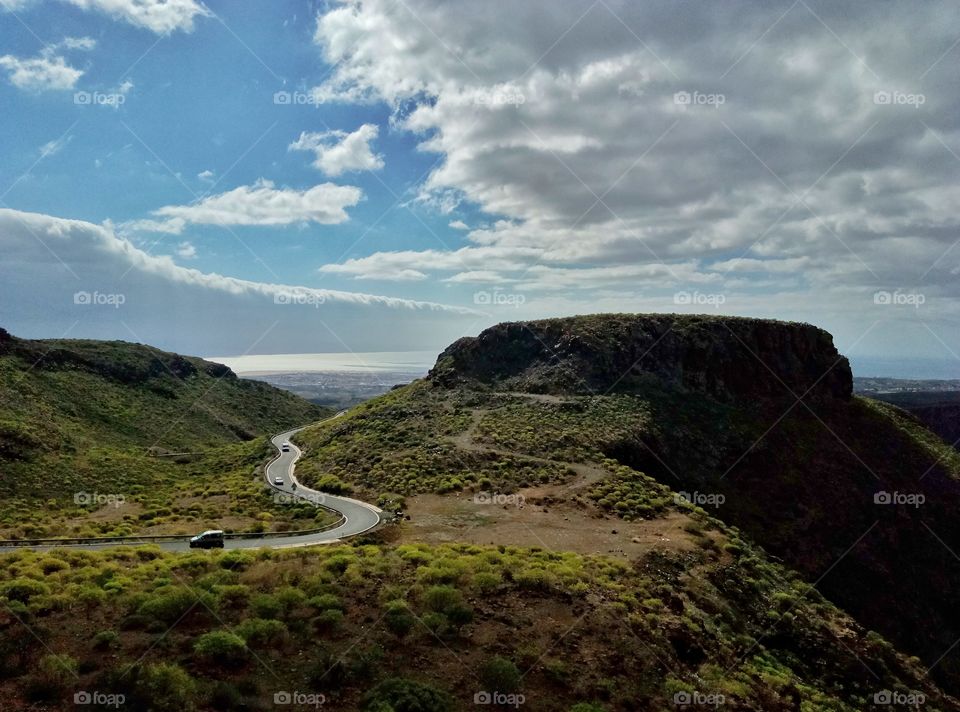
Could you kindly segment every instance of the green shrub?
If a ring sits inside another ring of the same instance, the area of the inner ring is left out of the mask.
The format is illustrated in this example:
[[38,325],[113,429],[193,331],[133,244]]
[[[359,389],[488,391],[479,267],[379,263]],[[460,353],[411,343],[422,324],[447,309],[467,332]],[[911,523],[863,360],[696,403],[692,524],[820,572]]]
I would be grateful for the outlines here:
[[234,663],[244,660],[248,651],[244,639],[235,634],[220,630],[209,632],[199,637],[194,644],[194,652],[202,660],[209,663]]
[[458,590],[450,586],[433,586],[426,591],[424,595],[424,602],[431,610],[443,613],[453,606],[461,603],[463,597]]
[[337,609],[329,609],[323,611],[313,619],[314,626],[319,630],[324,631],[333,631],[338,629],[342,624],[344,617],[343,612]]
[[138,614],[145,615],[168,624],[172,624],[178,621],[195,607],[205,610],[208,606],[212,608],[214,604],[213,596],[206,592],[193,592],[185,587],[174,587],[166,590],[160,594],[148,599],[141,604],[138,610]]
[[187,672],[176,664],[163,662],[148,665],[138,674],[136,689],[138,698],[147,704],[149,709],[156,712],[189,712],[195,708],[196,683]]
[[397,637],[401,639],[405,637],[413,629],[416,624],[415,618],[404,601],[395,600],[388,603],[384,619],[387,629]]
[[119,636],[116,631],[110,630],[104,630],[97,633],[93,639],[93,648],[100,651],[107,650],[117,645],[119,640]]
[[368,692],[363,699],[362,708],[365,712],[454,712],[454,701],[450,695],[423,683],[403,678],[391,678],[381,682]]
[[271,619],[250,618],[243,621],[235,627],[235,633],[244,639],[248,645],[258,645],[263,646],[278,645],[283,642],[287,634],[287,627],[282,621]]
[[42,582],[32,579],[22,578],[18,578],[0,584],[0,596],[5,597],[10,600],[26,603],[34,596],[49,594],[50,590],[48,586]]
[[483,664],[479,672],[479,676],[484,689],[491,692],[511,693],[519,689],[522,678],[520,671],[513,662],[500,656],[495,656]]
[[274,596],[270,594],[261,593],[253,597],[250,602],[250,608],[257,617],[269,619],[279,618],[284,609],[283,603]]
[[318,610],[336,609],[343,610],[344,606],[340,599],[336,595],[330,594],[323,594],[309,599],[309,605]]

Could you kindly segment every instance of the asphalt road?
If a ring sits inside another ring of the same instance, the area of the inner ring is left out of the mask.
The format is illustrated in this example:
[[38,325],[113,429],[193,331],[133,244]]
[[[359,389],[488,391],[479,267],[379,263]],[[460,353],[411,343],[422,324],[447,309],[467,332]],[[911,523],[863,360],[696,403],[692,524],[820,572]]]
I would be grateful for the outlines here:
[[[290,452],[281,452],[281,445],[304,428],[300,427],[280,434],[272,438],[272,444],[277,448],[278,456],[265,467],[265,479],[277,496],[293,500],[294,496],[326,507],[340,513],[346,519],[337,527],[323,532],[285,537],[261,537],[225,540],[225,549],[288,548],[328,543],[368,531],[380,522],[381,510],[374,506],[354,499],[326,494],[305,487],[296,480],[294,472],[296,462],[303,453],[291,443]],[[190,551],[187,536],[182,541],[166,542],[154,542],[132,538],[120,542],[81,544],[71,544],[15,547],[21,549],[46,550],[65,547],[95,550],[127,545],[154,545],[166,551]],[[275,484],[276,477],[282,479],[283,484]]]

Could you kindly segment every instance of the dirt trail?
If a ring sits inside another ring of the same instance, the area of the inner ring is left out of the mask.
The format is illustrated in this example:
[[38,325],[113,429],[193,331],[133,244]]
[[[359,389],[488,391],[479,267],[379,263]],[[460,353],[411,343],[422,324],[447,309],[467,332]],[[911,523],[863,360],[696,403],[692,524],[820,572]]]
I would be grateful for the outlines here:
[[[538,457],[477,443],[474,437],[480,422],[490,409],[475,409],[470,425],[464,432],[448,438],[449,442],[466,451],[492,453],[566,467],[576,474],[570,481],[525,488],[512,495],[478,496],[466,492],[453,495],[420,495],[407,498],[407,511],[411,518],[402,536],[405,540],[435,543],[454,542],[513,545],[636,558],[655,548],[695,549],[694,535],[684,530],[684,526],[692,520],[685,514],[678,512],[653,520],[625,521],[604,513],[589,501],[574,498],[610,474],[599,466]],[[551,402],[561,401],[560,397],[529,394],[513,394]]]

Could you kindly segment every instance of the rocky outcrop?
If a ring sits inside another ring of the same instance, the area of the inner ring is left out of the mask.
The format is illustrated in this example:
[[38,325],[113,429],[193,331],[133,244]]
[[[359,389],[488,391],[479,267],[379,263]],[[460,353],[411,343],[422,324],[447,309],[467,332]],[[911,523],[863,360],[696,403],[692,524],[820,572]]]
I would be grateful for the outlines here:
[[442,353],[428,379],[439,385],[448,387],[473,382],[510,390],[547,393],[590,393],[627,392],[653,378],[669,386],[706,394],[721,400],[740,400],[758,397],[823,397],[848,400],[852,392],[852,376],[848,360],[837,352],[829,333],[812,325],[722,316],[655,314],[638,315],[609,314],[501,324],[483,331],[479,336],[460,339]]

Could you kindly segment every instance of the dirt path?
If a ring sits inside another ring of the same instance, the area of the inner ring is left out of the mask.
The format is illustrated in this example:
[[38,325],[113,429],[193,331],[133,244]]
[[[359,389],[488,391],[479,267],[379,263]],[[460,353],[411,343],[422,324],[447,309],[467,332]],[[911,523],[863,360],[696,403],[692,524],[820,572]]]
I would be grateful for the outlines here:
[[[458,448],[473,452],[486,452],[566,467],[576,474],[570,481],[529,487],[509,496],[480,496],[465,492],[454,495],[420,495],[407,498],[407,512],[412,518],[403,529],[402,540],[435,543],[455,542],[513,545],[636,558],[655,548],[678,549],[695,549],[694,535],[684,530],[684,526],[692,520],[685,514],[678,512],[653,520],[625,521],[607,514],[585,499],[576,497],[610,474],[600,466],[548,459],[488,446],[475,441],[474,437],[480,422],[490,409],[475,409],[470,426],[463,432],[447,439]],[[561,401],[558,397],[527,394],[515,394],[551,402]]]

